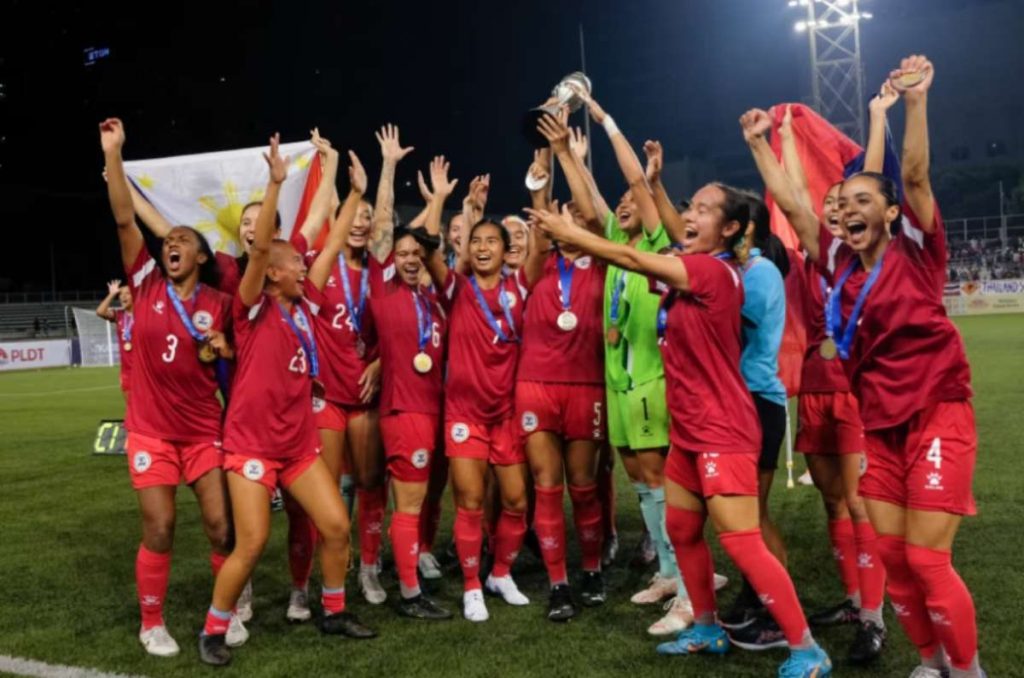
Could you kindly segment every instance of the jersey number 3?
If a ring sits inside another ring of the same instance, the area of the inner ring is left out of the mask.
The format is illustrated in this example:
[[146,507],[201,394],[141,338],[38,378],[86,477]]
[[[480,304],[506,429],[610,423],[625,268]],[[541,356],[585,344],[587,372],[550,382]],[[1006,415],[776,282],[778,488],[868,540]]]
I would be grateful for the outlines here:
[[164,362],[169,363],[173,362],[176,355],[176,350],[178,346],[179,340],[177,336],[169,333],[166,338],[167,344],[167,350],[161,354],[161,357]]

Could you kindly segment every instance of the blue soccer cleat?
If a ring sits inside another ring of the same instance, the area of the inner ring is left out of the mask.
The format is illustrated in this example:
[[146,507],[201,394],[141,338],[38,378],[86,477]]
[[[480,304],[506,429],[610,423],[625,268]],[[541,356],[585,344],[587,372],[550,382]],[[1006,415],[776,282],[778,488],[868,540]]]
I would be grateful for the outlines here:
[[832,674],[832,663],[829,657],[817,644],[806,650],[792,650],[789,659],[779,667],[778,678],[825,678]]
[[700,653],[715,654],[724,654],[730,649],[730,641],[722,627],[716,624],[695,624],[691,627],[681,632],[674,641],[659,644],[656,649],[659,654],[666,655],[683,655]]

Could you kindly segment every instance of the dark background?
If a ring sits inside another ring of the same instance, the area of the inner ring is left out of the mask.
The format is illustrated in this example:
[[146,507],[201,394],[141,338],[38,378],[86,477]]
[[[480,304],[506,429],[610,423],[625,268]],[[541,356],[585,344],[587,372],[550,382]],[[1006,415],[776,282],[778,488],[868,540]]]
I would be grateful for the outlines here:
[[[125,120],[128,160],[258,145],[277,129],[288,142],[303,139],[314,124],[337,146],[360,153],[375,185],[380,156],[372,131],[387,121],[401,125],[403,143],[417,148],[398,168],[398,203],[418,202],[414,173],[436,153],[446,153],[464,185],[472,174],[492,172],[491,212],[515,211],[526,202],[521,180],[532,154],[518,132],[522,112],[540,102],[560,76],[580,68],[579,28],[583,26],[588,71],[599,99],[637,148],[646,137],[660,139],[666,148],[675,193],[685,195],[710,178],[758,188],[758,180],[735,121],[746,108],[809,99],[810,79],[807,36],[792,29],[804,10],[786,7],[786,0],[561,0],[514,2],[253,2],[56,4],[6,1],[0,23],[0,193],[0,291],[96,289],[119,272],[116,238],[106,203],[96,125],[106,115]],[[861,29],[867,89],[873,91],[901,56],[920,51],[933,59],[938,73],[930,103],[934,179],[946,217],[998,214],[998,180],[1004,180],[1011,210],[1023,207],[1024,122],[1024,3],[1019,0],[861,0],[861,10],[875,14]],[[624,186],[603,133],[595,134],[594,170],[606,196],[613,203]],[[109,47],[110,57],[84,66],[85,48]],[[892,122],[898,136],[903,124],[897,107]]]

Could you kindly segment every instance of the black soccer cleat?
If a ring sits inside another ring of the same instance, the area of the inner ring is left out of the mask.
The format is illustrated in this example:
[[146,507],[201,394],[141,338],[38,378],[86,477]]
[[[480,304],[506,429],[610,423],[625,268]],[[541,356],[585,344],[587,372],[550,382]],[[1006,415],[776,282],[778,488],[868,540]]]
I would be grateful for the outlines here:
[[858,628],[848,655],[849,663],[861,665],[868,664],[879,657],[884,646],[886,635],[885,629],[871,621],[863,621]]
[[584,606],[591,607],[601,606],[607,599],[607,595],[603,575],[600,571],[586,571],[583,573],[581,598]]
[[754,651],[761,651],[773,648],[785,648],[788,644],[784,634],[775,621],[769,616],[760,616],[744,627],[729,629],[727,632],[733,644],[744,649]]
[[200,660],[204,663],[213,666],[223,666],[227,665],[231,662],[232,656],[230,649],[226,646],[226,638],[225,634],[208,635],[204,634],[200,634],[198,641],[198,652]]
[[345,611],[335,614],[322,616],[319,626],[321,632],[328,635],[342,635],[356,639],[371,639],[376,637],[377,633],[363,624],[350,612]]
[[560,584],[553,587],[550,594],[548,608],[547,616],[549,620],[557,622],[566,622],[576,616],[577,612],[571,596],[571,592],[567,584]]
[[402,598],[398,605],[398,615],[405,617],[420,620],[447,620],[453,617],[451,612],[439,606],[436,602],[422,594],[409,598]]
[[808,622],[811,627],[823,627],[834,626],[857,623],[859,622],[859,609],[854,605],[853,601],[846,599],[842,603],[813,614],[808,617]]

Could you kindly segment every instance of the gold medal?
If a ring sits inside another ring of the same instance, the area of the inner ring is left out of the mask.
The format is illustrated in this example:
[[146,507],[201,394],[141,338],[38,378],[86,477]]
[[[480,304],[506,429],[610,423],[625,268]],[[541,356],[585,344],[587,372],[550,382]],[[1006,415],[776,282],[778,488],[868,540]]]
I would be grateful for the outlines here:
[[132,343],[129,341],[125,341],[123,344],[123,350],[126,352],[131,352],[132,348]]
[[608,329],[606,336],[606,340],[608,344],[614,347],[617,347],[621,341],[622,337],[620,329],[616,326],[613,326]]
[[822,358],[826,360],[831,360],[837,357],[838,351],[836,343],[832,337],[828,337],[819,345],[819,353]]
[[365,357],[366,353],[366,346],[364,340],[361,338],[357,338],[355,345],[356,355],[361,359]]
[[204,363],[213,363],[218,357],[216,350],[208,343],[203,343],[198,352],[199,360]]
[[426,374],[432,369],[433,361],[431,357],[426,352],[418,352],[413,359],[413,366],[416,371],[421,374]]

